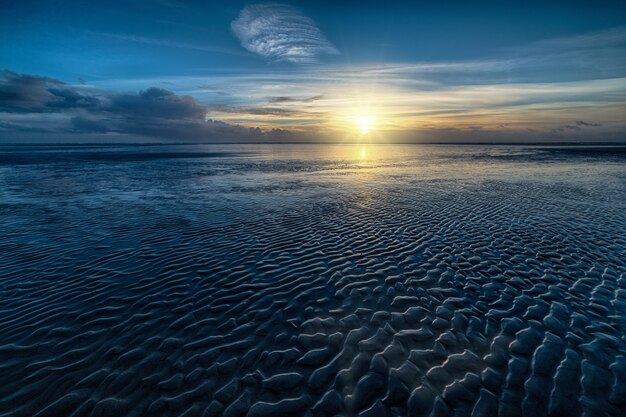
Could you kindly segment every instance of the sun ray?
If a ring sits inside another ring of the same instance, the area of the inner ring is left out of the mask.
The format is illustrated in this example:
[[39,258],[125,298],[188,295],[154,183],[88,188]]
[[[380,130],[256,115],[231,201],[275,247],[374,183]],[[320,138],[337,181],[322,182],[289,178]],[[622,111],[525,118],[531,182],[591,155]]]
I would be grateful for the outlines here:
[[373,116],[364,114],[356,116],[354,120],[357,127],[359,131],[362,135],[366,135],[372,130],[375,123]]

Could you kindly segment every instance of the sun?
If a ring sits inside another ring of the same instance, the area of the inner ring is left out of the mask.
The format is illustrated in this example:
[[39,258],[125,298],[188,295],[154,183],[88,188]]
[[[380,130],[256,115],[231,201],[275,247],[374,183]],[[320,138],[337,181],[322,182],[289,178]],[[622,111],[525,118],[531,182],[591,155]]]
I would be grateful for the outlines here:
[[355,117],[355,123],[357,127],[361,134],[365,135],[369,133],[372,129],[374,125],[375,121],[373,117],[369,115],[360,115]]

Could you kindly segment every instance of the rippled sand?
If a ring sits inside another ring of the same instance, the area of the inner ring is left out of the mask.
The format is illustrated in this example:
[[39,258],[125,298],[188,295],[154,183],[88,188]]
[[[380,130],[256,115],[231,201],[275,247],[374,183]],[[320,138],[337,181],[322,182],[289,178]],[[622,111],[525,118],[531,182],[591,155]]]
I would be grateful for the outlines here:
[[626,156],[625,149],[450,146],[264,146],[78,147],[2,147],[0,155],[0,416],[496,416],[620,416],[626,414]]

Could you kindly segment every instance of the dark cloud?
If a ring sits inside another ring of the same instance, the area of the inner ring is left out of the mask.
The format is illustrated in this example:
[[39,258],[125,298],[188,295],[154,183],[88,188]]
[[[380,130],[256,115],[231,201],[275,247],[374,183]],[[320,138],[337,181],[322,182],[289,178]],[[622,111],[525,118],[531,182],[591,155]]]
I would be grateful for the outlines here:
[[307,98],[301,99],[285,96],[272,97],[268,97],[268,102],[274,104],[278,103],[295,102],[312,102],[323,99],[325,95],[322,94],[314,96]]
[[18,123],[9,121],[4,121],[0,120],[0,132],[7,132],[11,135],[18,132],[23,133],[39,133],[46,134],[55,131],[48,128],[35,125],[26,125],[22,123]]
[[83,94],[72,88],[66,87],[60,88],[50,88],[48,91],[55,97],[51,101],[46,103],[46,106],[51,109],[58,108],[96,108],[100,103],[100,99],[94,96],[86,94]]
[[82,116],[76,116],[71,118],[71,123],[72,129],[77,132],[90,133],[105,133],[109,131],[109,129],[106,124],[99,120],[86,117]]
[[127,133],[158,138],[191,141],[229,141],[236,140],[249,141],[260,140],[264,138],[264,132],[258,128],[250,128],[238,125],[233,125],[223,122],[214,120],[198,121],[193,122],[176,120],[157,120],[159,121],[152,120],[149,124],[142,120],[137,123],[123,121],[123,122],[112,125],[120,132]]
[[584,121],[577,121],[576,124],[578,126],[596,127],[602,126],[600,125],[602,124],[589,122]]
[[[166,89],[154,87],[139,92],[117,93],[106,92],[68,84],[51,78],[18,74],[11,71],[1,71],[0,76],[0,112],[28,114],[41,114],[38,127],[33,120],[4,122],[0,126],[2,131],[31,132],[35,131],[74,134],[108,134],[136,135],[169,140],[204,141],[268,141],[289,136],[290,132],[278,129],[267,131],[206,119],[207,109],[189,96],[180,96]],[[281,109],[250,108],[251,114],[274,114]],[[208,107],[228,111],[232,107],[216,105]],[[65,117],[56,118],[54,113]]]
[[562,125],[551,130],[552,133],[561,133],[567,131],[567,130],[572,131],[578,131],[583,128],[590,127],[598,127],[603,126],[598,123],[588,122],[580,120],[572,124]]
[[98,97],[80,92],[76,87],[72,87],[60,81],[51,78],[19,74],[11,71],[3,70],[0,74],[0,111],[15,113],[26,113],[55,112],[61,109],[88,108],[97,106],[99,102]]
[[221,90],[215,87],[215,86],[203,84],[196,87],[199,90],[210,92],[219,95],[224,96],[228,96],[231,94],[229,93]]
[[305,112],[298,110],[287,109],[278,107],[248,106],[237,106],[221,104],[214,104],[206,106],[209,112],[222,113],[239,114],[268,116],[280,116],[284,118],[303,118],[301,117],[309,118],[313,117],[317,118],[322,117],[327,113],[309,111]]
[[179,96],[172,92],[161,88],[153,87],[138,93],[127,93],[111,95],[109,101],[101,110],[126,116],[135,119],[146,119],[183,120],[202,120],[206,113],[205,109],[201,106],[190,96]]

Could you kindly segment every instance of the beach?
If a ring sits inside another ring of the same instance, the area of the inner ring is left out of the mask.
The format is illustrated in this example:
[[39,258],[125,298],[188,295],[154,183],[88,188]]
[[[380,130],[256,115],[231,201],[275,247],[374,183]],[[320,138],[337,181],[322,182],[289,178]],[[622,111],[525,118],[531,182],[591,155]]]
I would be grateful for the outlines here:
[[360,416],[618,416],[626,414],[626,148],[614,146],[394,145],[185,145],[1,146],[0,154],[0,416]]

